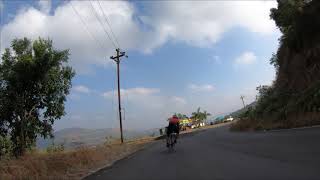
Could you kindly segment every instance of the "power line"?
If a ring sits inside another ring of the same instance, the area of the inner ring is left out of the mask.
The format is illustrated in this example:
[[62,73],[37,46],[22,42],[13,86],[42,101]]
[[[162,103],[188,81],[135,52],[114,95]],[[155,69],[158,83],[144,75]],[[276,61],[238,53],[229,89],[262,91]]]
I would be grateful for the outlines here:
[[105,49],[100,41],[97,40],[89,30],[89,29],[85,22],[81,17],[81,16],[74,6],[73,5],[71,0],[70,0],[70,4],[76,15],[78,16],[85,28],[85,29],[89,35],[93,38],[94,42],[95,40],[103,50]]
[[116,50],[117,48],[117,47],[113,40],[109,34],[108,32],[103,25],[103,22],[102,24],[101,20],[98,15],[97,12],[96,12],[94,7],[91,1],[92,0],[89,0],[91,7],[92,10],[95,16],[99,22],[102,27],[104,31],[107,35],[107,36],[112,43],[112,44]]
[[99,6],[101,11],[102,11],[104,17],[111,31],[111,35],[112,34],[114,38],[116,43],[117,43],[118,47],[120,47],[120,45],[113,31],[109,20],[108,15],[105,14],[102,7],[100,3],[100,1],[98,1]]

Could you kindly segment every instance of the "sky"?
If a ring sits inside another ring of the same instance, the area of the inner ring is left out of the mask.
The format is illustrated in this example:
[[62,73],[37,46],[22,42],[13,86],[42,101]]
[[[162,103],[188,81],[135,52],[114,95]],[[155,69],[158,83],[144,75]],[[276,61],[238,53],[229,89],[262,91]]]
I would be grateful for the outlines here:
[[66,116],[55,122],[54,126],[56,130],[73,127],[92,128],[118,128],[119,124],[117,111],[116,82],[116,65],[109,57],[115,54],[115,48],[119,47],[128,54],[128,58],[122,58],[120,71],[122,100],[124,118],[123,125],[125,129],[146,129],[164,127],[167,123],[166,119],[175,112],[183,113],[189,115],[199,107],[209,112],[214,116],[232,112],[242,107],[240,96],[244,95],[246,104],[253,102],[257,94],[256,87],[260,85],[270,85],[275,77],[275,70],[269,63],[272,53],[277,51],[280,34],[273,21],[269,18],[270,8],[278,6],[275,1],[100,1],[24,0],[0,0],[1,18],[1,54],[14,38],[27,37],[34,40],[40,37],[52,39],[55,47],[62,50],[70,49],[69,65],[75,69],[76,75],[72,81],[73,85],[66,102]]

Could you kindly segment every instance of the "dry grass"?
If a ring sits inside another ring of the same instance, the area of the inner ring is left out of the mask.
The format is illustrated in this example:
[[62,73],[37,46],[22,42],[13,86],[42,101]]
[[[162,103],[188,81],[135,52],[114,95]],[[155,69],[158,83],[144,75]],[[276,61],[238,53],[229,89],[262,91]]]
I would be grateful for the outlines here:
[[24,156],[17,159],[3,160],[0,163],[0,180],[13,179],[21,180],[28,179],[36,180],[41,179],[52,179],[56,180],[65,179],[80,179],[85,176],[101,167],[104,167],[110,165],[117,160],[122,158],[138,150],[153,139],[149,138],[128,142],[122,145],[116,142],[112,144],[98,146],[93,148],[84,147],[76,150],[60,152],[51,153],[37,152],[29,153]]
[[318,112],[306,112],[308,113],[292,114],[288,116],[286,120],[282,120],[266,119],[258,120],[246,118],[242,119],[237,122],[233,124],[232,124],[230,129],[236,131],[246,131],[261,130],[282,129],[287,129],[300,127],[304,127],[316,125],[320,125],[320,113]]

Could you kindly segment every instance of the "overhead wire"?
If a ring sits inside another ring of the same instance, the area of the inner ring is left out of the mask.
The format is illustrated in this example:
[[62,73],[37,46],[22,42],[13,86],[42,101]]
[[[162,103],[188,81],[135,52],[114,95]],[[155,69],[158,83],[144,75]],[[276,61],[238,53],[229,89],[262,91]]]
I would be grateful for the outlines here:
[[[103,47],[103,43],[102,43],[98,40],[95,37],[90,31],[88,26],[87,25],[85,21],[81,16],[79,12],[77,10],[73,4],[71,0],[69,0],[71,6],[73,10],[78,17],[82,23],[84,27],[84,28],[94,41],[96,41],[100,47],[104,50],[105,50],[104,45]],[[113,94],[111,100],[111,105],[113,110],[112,111],[112,119],[117,118],[115,117],[114,116],[114,115],[119,117],[119,113],[114,114],[114,111],[118,112],[115,110],[117,109],[113,109],[114,105],[114,101],[115,97]],[[112,86],[113,92],[115,92],[115,88],[116,82],[115,80]],[[111,39],[112,44],[115,46],[114,42]],[[112,125],[112,126],[116,125],[114,123],[116,122],[113,122]],[[93,6],[92,7],[93,9]],[[98,20],[99,22],[99,19]]]
[[120,46],[120,45],[118,41],[116,36],[115,35],[115,34],[112,29],[112,27],[110,23],[110,21],[108,17],[108,15],[106,15],[100,3],[100,1],[97,1],[99,5],[99,7],[102,12],[106,22],[107,22],[107,24],[109,27],[112,35],[114,39],[118,46],[119,48]]
[[79,18],[88,34],[90,35],[93,40],[97,42],[100,47],[104,50],[105,49],[100,41],[96,39],[94,35],[89,31],[89,29],[84,20],[81,16],[80,14],[73,5],[71,0],[70,0],[70,4],[72,8],[75,13]]
[[118,48],[108,32],[101,21],[101,18],[100,20],[99,16],[96,11],[91,1],[92,0],[89,0],[91,7],[92,11],[102,27],[108,38],[111,42],[115,49],[116,49]]
[[[107,36],[108,37],[107,40],[110,40],[114,48],[120,48],[120,45],[114,32],[113,31],[107,15],[105,13],[99,1],[98,2],[99,7],[111,32],[111,35],[109,33],[106,29],[99,16],[91,1],[92,0],[89,0],[91,9],[95,17],[99,22],[102,27],[104,32]],[[72,8],[81,21],[87,32],[100,46],[103,50],[103,43],[102,43],[95,38],[95,37],[90,31],[87,25],[84,20],[81,16],[79,12],[77,10],[73,5],[71,1],[71,0],[70,1],[70,5],[71,3]],[[114,107],[114,100],[115,96],[112,95],[111,104],[112,107]],[[117,110],[116,116],[119,118],[119,113]],[[125,93],[127,100],[128,102],[128,95]],[[111,87],[113,88],[113,92],[115,92],[115,87]],[[115,114],[112,113],[113,114],[112,116]],[[110,36],[112,35],[112,37]],[[113,39],[111,38],[113,37]],[[114,83],[113,85],[115,85]],[[123,109],[124,111],[124,108]]]

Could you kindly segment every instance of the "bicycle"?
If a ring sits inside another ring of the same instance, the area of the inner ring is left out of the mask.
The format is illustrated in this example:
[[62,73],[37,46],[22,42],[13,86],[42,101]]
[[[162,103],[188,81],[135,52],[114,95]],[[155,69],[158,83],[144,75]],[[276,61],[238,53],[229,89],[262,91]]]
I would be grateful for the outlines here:
[[167,146],[169,150],[174,150],[174,146],[176,143],[177,137],[177,133],[170,133],[168,139],[167,140],[168,146]]

